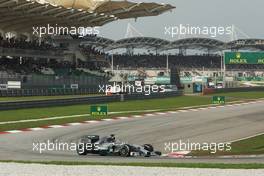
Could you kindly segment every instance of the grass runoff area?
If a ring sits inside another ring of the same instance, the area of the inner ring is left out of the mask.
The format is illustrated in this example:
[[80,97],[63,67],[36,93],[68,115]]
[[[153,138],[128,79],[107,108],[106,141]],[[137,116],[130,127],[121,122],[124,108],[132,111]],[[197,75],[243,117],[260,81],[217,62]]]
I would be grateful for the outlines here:
[[85,165],[94,165],[115,166],[125,166],[146,167],[159,167],[180,168],[207,168],[226,169],[262,169],[264,168],[264,164],[262,163],[238,164],[234,164],[214,163],[143,163],[139,162],[125,163],[115,163],[87,162],[81,162],[61,161],[15,161],[10,160],[8,161],[2,160],[1,162],[17,163],[30,164],[34,163],[35,164],[57,165],[80,165],[78,166]]
[[[109,112],[132,111],[139,111],[134,113],[128,112],[112,115],[108,115],[107,118],[110,118],[116,116],[122,116],[142,114],[142,111],[146,110],[150,110],[157,109],[158,111],[167,110],[171,110],[183,107],[190,106],[194,106],[210,104],[210,97],[194,96],[181,96],[183,97],[178,97],[158,99],[144,100],[130,101],[120,102],[108,103]],[[0,111],[0,122],[15,121],[21,120],[36,119],[44,119],[50,117],[67,116],[85,114],[90,114],[90,105],[85,105],[62,106],[58,107],[36,108],[27,109],[15,110]],[[93,120],[98,119],[103,117],[92,117],[88,115],[86,116],[78,117],[74,117],[52,120],[32,122],[9,124],[0,125],[0,131],[3,131],[13,129],[20,129],[32,127],[36,127],[48,125],[63,124],[73,122],[78,122],[88,120]]]
[[[79,122],[89,120],[95,120],[103,117],[93,117],[84,114],[90,114],[90,105],[88,104],[86,105],[61,106],[55,107],[39,108],[35,108],[15,110],[0,111],[0,131],[38,127],[50,125],[55,125],[68,123],[75,122]],[[122,112],[118,114],[110,114],[105,118],[110,118],[118,116],[124,116],[142,114],[143,111],[150,110],[155,110],[159,112],[164,111],[172,110],[176,110],[185,107],[207,105],[211,104],[211,98],[212,94],[208,96],[185,96],[159,99],[141,100],[130,101],[109,103],[108,106],[109,112]],[[259,98],[264,98],[264,92],[240,92],[238,93],[234,93],[216,94],[219,95],[223,95],[227,96],[226,101],[229,102],[248,99]],[[41,119],[40,121],[28,122],[23,122],[8,124],[1,124],[1,122],[17,121],[22,120],[30,120],[33,119]],[[73,115],[84,115],[80,117],[65,117],[58,119],[46,119],[52,117],[71,116]],[[136,112],[128,112],[130,111],[138,111]]]
[[214,154],[209,151],[194,151],[190,154],[193,156],[221,156],[226,155],[224,156],[233,155],[253,155],[264,154],[264,134],[257,136],[242,140],[235,142],[234,141],[231,145],[231,150],[229,151],[218,151],[215,153]]

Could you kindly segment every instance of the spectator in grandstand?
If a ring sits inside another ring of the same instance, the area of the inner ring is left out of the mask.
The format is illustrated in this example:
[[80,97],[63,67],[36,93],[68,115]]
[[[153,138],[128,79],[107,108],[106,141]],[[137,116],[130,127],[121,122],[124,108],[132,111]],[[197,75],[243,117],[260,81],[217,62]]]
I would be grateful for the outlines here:
[[9,48],[27,49],[36,50],[53,50],[64,49],[62,48],[56,47],[51,44],[44,42],[45,41],[40,42],[36,40],[28,41],[27,41],[24,39],[17,39],[13,37],[12,38],[8,38],[4,40],[2,36],[0,39],[0,47]]

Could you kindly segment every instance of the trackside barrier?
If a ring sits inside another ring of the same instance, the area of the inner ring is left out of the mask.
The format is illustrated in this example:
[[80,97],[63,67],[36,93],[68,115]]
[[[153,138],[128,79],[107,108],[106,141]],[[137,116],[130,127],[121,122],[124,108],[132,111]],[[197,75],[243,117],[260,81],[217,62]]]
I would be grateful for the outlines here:
[[205,88],[203,91],[203,95],[206,95],[216,93],[220,93],[235,92],[243,92],[258,91],[264,91],[264,87],[243,87],[239,88],[227,88],[219,89]]
[[[97,96],[89,97],[71,98],[63,99],[43,100],[23,101],[4,102],[0,102],[0,110],[12,110],[16,109],[33,108],[47,107],[62,106],[70,105],[89,104],[97,104],[102,103],[117,102],[121,101],[121,96],[119,95],[114,95],[112,96]],[[183,95],[184,94],[180,91],[178,92],[157,93],[154,93],[148,96],[140,94],[124,95],[124,101],[129,100],[139,100],[146,99],[161,98],[174,97]]]
[[91,94],[98,93],[98,88],[96,87],[90,87],[92,88],[88,88],[70,89],[61,89],[57,88],[55,89],[14,89],[4,90],[0,90],[0,97],[12,97],[31,96],[44,96],[69,95],[76,95]]

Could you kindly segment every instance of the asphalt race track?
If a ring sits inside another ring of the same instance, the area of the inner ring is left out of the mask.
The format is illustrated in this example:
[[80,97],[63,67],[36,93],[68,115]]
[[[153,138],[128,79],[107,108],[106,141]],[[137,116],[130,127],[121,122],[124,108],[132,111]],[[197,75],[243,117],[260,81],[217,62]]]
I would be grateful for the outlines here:
[[61,128],[53,128],[40,131],[26,132],[24,133],[0,135],[0,160],[20,160],[43,161],[78,161],[101,162],[191,162],[202,162],[239,163],[264,163],[264,157],[260,157],[256,158],[252,157],[236,158],[198,158],[182,159],[160,158],[129,158],[111,157],[89,156],[78,156],[74,151],[46,151],[41,154],[33,150],[33,142],[46,142],[47,140],[65,142],[76,142],[82,136],[88,134],[108,135],[113,133],[117,135],[119,139],[130,143],[141,144],[150,143],[157,149],[164,152],[165,143],[172,142],[179,142],[179,140],[203,143],[201,142],[215,143],[231,141],[259,134],[264,132],[264,102],[257,102],[259,103],[245,105],[220,107],[212,109],[202,109],[195,111],[185,111],[174,114],[168,114],[134,118],[124,120],[106,121],[98,123],[73,126]]

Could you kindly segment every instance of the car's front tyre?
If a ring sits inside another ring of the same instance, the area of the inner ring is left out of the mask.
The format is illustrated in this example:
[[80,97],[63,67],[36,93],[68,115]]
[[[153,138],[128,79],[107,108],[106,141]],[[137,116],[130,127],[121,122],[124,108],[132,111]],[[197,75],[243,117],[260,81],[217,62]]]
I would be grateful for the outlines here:
[[130,146],[126,144],[127,145],[125,145],[121,148],[120,152],[119,152],[121,157],[129,157],[130,155],[131,147]]

